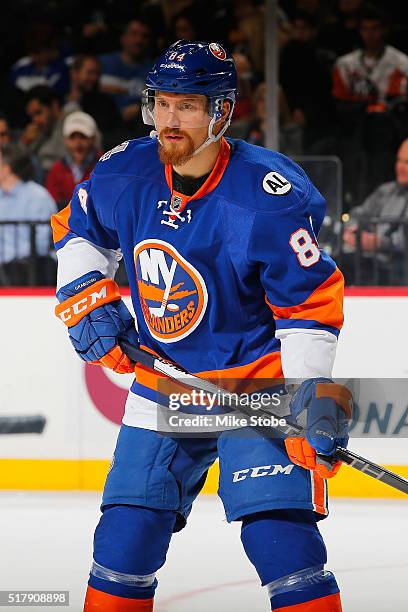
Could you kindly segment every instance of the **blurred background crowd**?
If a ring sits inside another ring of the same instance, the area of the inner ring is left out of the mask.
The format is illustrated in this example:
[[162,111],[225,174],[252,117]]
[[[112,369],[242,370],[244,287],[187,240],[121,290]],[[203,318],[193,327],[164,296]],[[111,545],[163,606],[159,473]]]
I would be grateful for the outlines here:
[[[229,135],[262,146],[265,141],[266,98],[265,69],[265,2],[253,0],[89,0],[85,3],[78,0],[17,0],[2,11],[0,57],[0,285],[53,285],[55,281],[55,260],[50,244],[49,215],[68,204],[75,184],[88,178],[101,153],[128,139],[149,134],[141,119],[140,102],[146,74],[157,55],[177,39],[218,41],[233,52],[239,76],[238,99]],[[396,0],[280,0],[278,12],[279,86],[279,150],[302,164],[328,201],[328,214],[321,237],[322,245],[336,257],[350,284],[408,284],[408,23],[404,3]]]

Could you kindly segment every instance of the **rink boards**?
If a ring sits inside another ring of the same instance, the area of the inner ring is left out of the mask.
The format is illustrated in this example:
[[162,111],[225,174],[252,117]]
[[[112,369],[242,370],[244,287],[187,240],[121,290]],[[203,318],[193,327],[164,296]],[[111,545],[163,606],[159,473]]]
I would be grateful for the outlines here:
[[[102,487],[112,454],[131,375],[120,376],[94,366],[85,366],[74,354],[63,326],[54,318],[55,299],[51,290],[4,290],[0,291],[3,350],[1,354],[0,415],[20,415],[43,414],[47,421],[43,434],[7,435],[0,436],[0,489],[98,490]],[[377,381],[379,391],[385,387],[387,391],[361,400],[361,417],[350,443],[351,449],[408,477],[408,412],[401,397],[401,387],[406,381],[390,379],[408,379],[408,363],[406,357],[408,338],[406,315],[408,311],[408,289],[349,289],[345,302],[345,324],[339,343],[334,376],[368,378]],[[399,496],[393,490],[347,467],[343,467],[338,476],[330,482],[331,496],[380,497]],[[216,493],[218,472],[215,464],[208,477],[205,489],[207,493]]]

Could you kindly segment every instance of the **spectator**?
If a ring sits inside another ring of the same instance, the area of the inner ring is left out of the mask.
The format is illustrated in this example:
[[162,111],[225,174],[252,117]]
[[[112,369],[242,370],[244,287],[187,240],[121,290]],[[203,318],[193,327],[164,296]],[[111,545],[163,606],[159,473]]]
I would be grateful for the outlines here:
[[75,111],[66,117],[63,124],[63,131],[66,153],[63,159],[54,163],[49,172],[46,181],[46,187],[56,202],[59,210],[64,208],[70,199],[76,184],[88,179],[102,152],[96,149],[97,126],[93,118],[89,115],[81,111]]
[[359,49],[341,57],[337,60],[333,76],[333,95],[337,100],[354,104],[359,102],[365,105],[367,112],[380,112],[386,109],[387,102],[393,98],[407,95],[408,73],[408,56],[394,48],[385,44],[387,18],[377,10],[372,9],[362,14],[360,32],[363,42],[363,49]]
[[[279,113],[279,151],[287,155],[291,155],[295,156],[301,154],[301,144],[302,134],[301,127],[295,122],[289,109],[285,95],[281,87],[279,87],[278,97]],[[250,143],[260,146],[264,146],[265,141],[266,119],[267,115],[266,102],[266,84],[261,82],[256,89],[254,95],[254,100],[255,116],[249,126],[245,139]]]
[[[360,229],[360,242],[363,259],[364,272],[367,273],[371,267],[373,255],[377,250],[380,254],[380,262],[388,267],[391,265],[391,255],[405,252],[408,246],[404,239],[404,226],[397,221],[408,220],[408,138],[399,147],[395,164],[395,180],[382,184],[364,201],[362,205],[354,208],[350,212],[350,217],[343,232],[343,240],[345,255],[345,271],[349,282],[354,282],[354,258],[349,256],[356,251],[357,241],[357,230]],[[374,217],[381,219],[381,217],[395,219],[395,224],[388,221],[374,225],[369,220]],[[408,224],[405,227],[408,231]]]
[[282,50],[291,39],[292,35],[292,31],[291,24],[285,12],[278,5],[277,23],[278,29],[277,38],[277,42],[278,52],[280,53]]
[[333,20],[332,9],[332,2],[328,2],[327,0],[280,0],[279,4],[280,4],[291,20],[300,12],[309,16],[316,22],[319,28],[325,24]]
[[97,57],[90,55],[80,55],[74,58],[71,68],[71,88],[67,98],[67,102],[64,107],[65,114],[77,110],[81,110],[93,117],[96,123],[103,134],[105,147],[108,149],[113,148],[121,139],[123,128],[121,116],[114,101],[110,95],[100,91],[101,64]]
[[333,22],[322,28],[319,37],[319,41],[322,46],[333,51],[337,57],[351,52],[361,46],[362,42],[360,34],[360,20],[363,7],[363,0],[339,0],[336,18]]
[[0,115],[0,146],[11,143],[11,136],[9,127],[8,122],[5,116],[1,114]]
[[387,18],[375,9],[363,11],[360,30],[364,47],[337,59],[333,75],[333,95],[336,101],[341,146],[340,153],[344,163],[345,191],[349,206],[361,200],[374,188],[375,184],[389,180],[395,147],[396,136],[394,126],[393,104],[402,97],[406,97],[408,80],[408,56],[385,43]]
[[35,24],[27,33],[27,42],[26,44],[28,55],[18,60],[11,68],[11,80],[15,87],[25,92],[38,85],[45,85],[52,88],[61,95],[65,95],[69,88],[69,72],[66,59],[62,57],[57,48],[57,42],[55,29],[51,26],[43,24]]
[[[105,7],[100,3],[94,6],[90,3],[85,7],[81,6],[81,20],[75,19],[73,30],[73,44],[75,49],[80,53],[96,55],[102,53],[111,48],[113,35],[112,26],[113,25],[106,13]],[[107,26],[110,22],[111,27]]]
[[172,26],[173,21],[178,14],[185,10],[191,10],[192,0],[161,0],[160,3],[165,26],[168,33]]
[[170,44],[177,40],[184,40],[193,41],[201,38],[198,32],[198,24],[194,13],[190,7],[179,12],[172,18],[172,22],[170,30]]
[[150,67],[151,60],[149,56],[150,40],[150,31],[148,25],[139,19],[134,19],[127,24],[121,37],[121,51],[115,52],[101,56],[102,71],[101,90],[112,95],[125,121],[132,122],[140,118],[140,108],[141,94],[144,88],[146,75]]
[[264,34],[265,26],[264,15],[262,9],[256,5],[255,0],[234,0],[234,14],[235,24],[228,34],[229,44],[236,50],[242,51],[249,56],[257,74],[262,74],[264,65]]
[[280,57],[280,82],[287,98],[289,106],[298,124],[303,125],[303,148],[305,153],[330,153],[333,145],[328,136],[332,131],[334,119],[333,114],[333,105],[331,93],[331,74],[335,58],[333,53],[317,46],[317,25],[314,17],[306,13],[298,13],[292,21],[292,40],[282,49]]
[[7,67],[7,75],[2,81],[0,78],[0,114],[6,117],[9,126],[13,131],[16,130],[21,131],[25,126],[27,119],[24,111],[25,93],[21,90],[17,88],[10,82],[9,73],[9,67]]
[[53,163],[64,156],[65,152],[65,148],[62,130],[63,113],[62,111],[59,97],[55,91],[45,86],[38,86],[33,88],[27,93],[25,106],[26,114],[30,117],[31,121],[25,128],[21,138],[22,143],[27,146],[28,150],[34,157],[34,161],[38,178],[41,182]]
[[[45,188],[30,180],[32,172],[32,166],[30,158],[26,150],[19,144],[5,144],[0,147],[0,221],[32,222],[39,221],[48,221],[57,209],[54,201]],[[42,265],[37,266],[38,274],[37,278],[41,284],[51,282],[50,273],[56,268],[49,256],[51,235],[49,223],[36,227],[35,235],[35,252],[38,257],[30,260],[32,249],[30,230],[29,224],[16,225],[10,224],[0,224],[0,264],[1,282],[8,283],[27,284],[31,268],[35,262]]]
[[253,94],[255,78],[254,72],[249,59],[244,53],[233,53],[233,57],[236,65],[237,73],[237,99],[234,110],[234,121],[246,119],[251,116],[253,108]]

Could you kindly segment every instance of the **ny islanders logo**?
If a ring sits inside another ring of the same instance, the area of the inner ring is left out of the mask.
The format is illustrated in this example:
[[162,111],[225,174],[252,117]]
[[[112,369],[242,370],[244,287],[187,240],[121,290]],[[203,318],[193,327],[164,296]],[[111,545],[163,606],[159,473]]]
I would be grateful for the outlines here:
[[167,343],[175,342],[188,336],[199,324],[203,317],[207,306],[208,298],[207,290],[203,279],[199,272],[187,261],[183,258],[173,246],[161,240],[144,240],[136,245],[134,251],[134,257],[140,301],[146,323],[152,336],[159,341]]
[[220,45],[214,42],[213,42],[209,44],[209,48],[210,52],[218,59],[221,60],[225,60],[227,56],[225,49]]

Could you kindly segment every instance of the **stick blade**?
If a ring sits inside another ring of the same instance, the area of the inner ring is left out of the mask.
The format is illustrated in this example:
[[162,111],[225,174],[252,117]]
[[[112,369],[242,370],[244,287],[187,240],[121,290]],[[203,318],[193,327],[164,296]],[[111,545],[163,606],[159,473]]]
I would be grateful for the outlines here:
[[31,433],[40,434],[44,431],[46,420],[44,416],[40,415],[32,415],[28,416],[0,416],[0,434],[26,434]]

